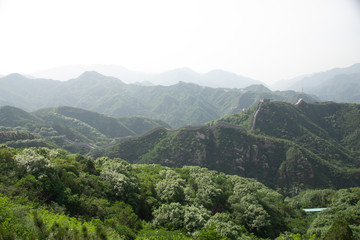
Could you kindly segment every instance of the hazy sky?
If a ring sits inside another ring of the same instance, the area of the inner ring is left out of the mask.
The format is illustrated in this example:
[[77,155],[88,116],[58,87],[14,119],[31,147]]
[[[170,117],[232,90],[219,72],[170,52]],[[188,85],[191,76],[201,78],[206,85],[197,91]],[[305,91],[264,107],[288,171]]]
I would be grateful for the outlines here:
[[117,64],[136,71],[157,72],[183,67],[189,67],[199,72],[206,72],[213,69],[223,69],[269,83],[277,80],[291,78],[303,74],[326,70],[336,67],[346,67],[360,61],[360,0],[30,0],[0,0],[0,74],[7,74],[12,72],[29,73],[56,66],[72,64]]

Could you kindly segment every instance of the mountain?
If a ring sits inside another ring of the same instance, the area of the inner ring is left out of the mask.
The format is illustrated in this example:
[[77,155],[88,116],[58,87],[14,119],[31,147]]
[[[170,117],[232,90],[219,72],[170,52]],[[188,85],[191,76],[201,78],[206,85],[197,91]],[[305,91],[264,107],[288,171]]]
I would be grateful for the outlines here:
[[282,90],[287,90],[291,89],[291,86],[302,79],[306,77],[308,77],[312,75],[310,74],[304,74],[291,79],[286,79],[278,81],[272,84],[270,87],[273,90],[279,90],[284,91]]
[[0,107],[0,126],[13,127],[19,126],[23,126],[27,124],[39,124],[43,123],[42,120],[31,114],[21,109],[9,106],[3,106],[5,107]]
[[308,102],[313,102],[318,100],[318,98],[314,96],[311,96],[305,93],[301,93],[289,90],[287,91],[272,91],[262,85],[252,85],[252,86],[245,88],[241,95],[239,96],[238,103],[237,107],[233,109],[233,113],[239,112],[244,110],[257,105],[261,99],[269,99],[278,101],[282,101],[292,103],[296,103],[300,98]]
[[122,140],[118,143],[103,150],[97,150],[93,151],[94,156],[106,155],[110,157],[120,157],[132,163],[158,163],[166,166],[175,167],[190,165],[196,165],[231,174],[254,178],[272,188],[293,189],[332,187],[337,188],[359,186],[360,174],[360,161],[359,157],[360,147],[360,105],[352,104],[322,103],[307,103],[301,100],[296,105],[280,102],[273,102],[265,100],[256,108],[235,114],[229,115],[219,120],[211,122],[207,126],[187,127],[174,131],[170,131],[163,128],[156,129],[141,136]]
[[313,101],[317,99],[301,93],[291,92],[272,92],[264,87],[257,87],[246,89],[230,89],[205,87],[190,83],[181,82],[170,86],[141,86],[133,84],[127,84],[116,78],[102,75],[96,72],[85,72],[77,78],[64,82],[45,79],[30,79],[18,74],[12,74],[0,79],[0,105],[10,105],[21,108],[27,111],[33,111],[41,108],[61,106],[70,106],[98,112],[112,117],[139,116],[160,119],[168,123],[175,128],[187,125],[196,125],[217,119],[225,115],[256,105],[260,98],[267,98],[295,103],[300,97],[308,101]]
[[32,79],[16,73],[5,76],[0,79],[0,86],[1,100],[2,105],[13,105],[26,110],[32,110],[44,107],[46,107],[49,100],[54,98],[54,93],[60,91],[61,82],[47,79]]
[[293,79],[280,81],[270,87],[273,89],[278,89],[283,90],[287,89],[291,90],[300,91],[311,95],[315,95],[323,101],[348,102],[349,103],[360,103],[360,97],[358,93],[360,88],[360,62],[349,67],[343,68],[336,68],[328,71],[312,74],[300,76]]
[[57,80],[66,81],[77,77],[83,73],[89,71],[95,71],[107,76],[115,77],[127,83],[141,82],[145,81],[145,74],[141,72],[132,71],[120,66],[116,65],[93,64],[89,66],[83,65],[69,65],[56,67],[39,71],[32,73],[32,76],[35,76],[37,78],[48,78]]
[[159,85],[168,86],[176,84],[179,82],[183,82],[194,83],[202,86],[228,88],[242,88],[254,84],[263,84],[259,81],[222,70],[214,70],[204,74],[198,73],[188,68],[180,68],[156,74],[148,74],[129,70],[123,67],[115,65],[104,65],[96,64],[91,66],[77,65],[71,65],[53,68],[33,73],[32,75],[38,78],[48,78],[65,81],[69,79],[75,78],[84,72],[89,71],[95,71],[107,76],[112,76],[122,80],[126,83],[133,83],[142,84],[143,82],[152,84],[153,85]]
[[[19,134],[20,139],[13,138],[11,142],[1,142],[16,147],[26,144],[26,146],[44,146],[61,147],[73,152],[86,152],[98,146],[106,145],[117,138],[141,134],[153,128],[161,126],[167,128],[171,127],[160,120],[156,120],[140,117],[113,118],[93,112],[81,109],[70,107],[62,107],[41,109],[37,111],[30,113],[14,107],[6,106],[0,108],[0,131],[11,134],[15,131],[19,131],[23,133],[29,133],[31,142],[24,142],[23,134]],[[19,142],[15,141],[22,140]]]
[[289,87],[289,89],[297,91],[304,91],[306,92],[315,87],[317,87],[322,84],[326,81],[338,75],[345,75],[349,74],[360,73],[360,63],[358,63],[346,68],[337,68],[323,72],[313,74],[309,76],[304,76],[306,77],[302,78]]
[[301,75],[292,79],[285,80],[279,81],[272,85],[271,88],[274,89],[285,90],[306,91],[313,88],[334,77],[337,75],[360,73],[360,62],[344,68],[335,68],[327,71],[310,74]]
[[169,86],[172,85],[182,82],[194,83],[199,85],[199,79],[200,81],[202,75],[196,72],[189,68],[179,68],[177,69],[176,69],[156,74],[150,74],[146,76],[145,77],[146,81],[153,83],[155,85]]
[[43,109],[33,112],[33,114],[46,120],[50,115],[58,114],[66,117],[76,119],[87,124],[96,129],[106,136],[114,138],[119,137],[123,137],[133,135],[141,134],[155,127],[162,126],[169,128],[171,127],[163,122],[159,120],[140,117],[129,117],[115,118],[109,117],[105,115],[94,112],[76,108],[72,107],[62,106],[62,107]]
[[255,84],[262,84],[261,82],[229,72],[222,70],[213,70],[209,72],[204,74],[200,74],[188,68],[181,68],[159,74],[155,74],[147,76],[146,80],[154,84],[167,86],[175,84],[179,82],[194,83],[198,85],[203,86],[215,88],[243,88]]
[[340,74],[333,77],[325,81],[316,87],[309,89],[308,93],[314,94],[323,100],[328,101],[342,102],[355,103],[360,103],[360,71],[359,73],[349,74]]
[[219,87],[224,88],[244,88],[251,85],[258,84],[263,84],[262,82],[246,77],[236,74],[219,69],[218,70],[214,70],[207,73],[203,75],[201,80],[199,84],[205,86],[213,87],[215,88]]
[[64,66],[61,66],[38,71],[30,74],[36,78],[41,78],[58,80],[62,81],[66,81],[70,79],[75,78],[80,75],[84,72],[86,71],[90,71],[90,70],[87,66],[83,65],[68,65]]

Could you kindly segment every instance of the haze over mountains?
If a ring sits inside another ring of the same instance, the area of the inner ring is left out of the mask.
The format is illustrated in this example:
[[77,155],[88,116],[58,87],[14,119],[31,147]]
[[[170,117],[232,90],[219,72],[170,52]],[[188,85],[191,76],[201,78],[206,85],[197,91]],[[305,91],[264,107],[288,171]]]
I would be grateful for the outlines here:
[[309,74],[297,77],[293,79],[281,81],[274,85],[273,87],[277,87],[279,90],[290,89],[299,91],[309,89],[316,87],[320,84],[322,84],[328,80],[333,78],[338,75],[348,75],[353,74],[360,73],[360,63],[358,63],[344,68],[336,68],[325,71],[312,74]]
[[126,83],[133,83],[149,85],[160,85],[167,86],[175,84],[181,81],[183,82],[194,83],[202,86],[228,88],[243,88],[253,84],[263,84],[262,82],[233,73],[218,69],[204,74],[201,74],[189,68],[180,68],[156,74],[148,74],[136,71],[132,71],[123,67],[115,65],[106,65],[96,64],[91,66],[79,65],[71,65],[54,68],[36,72],[31,75],[37,78],[46,78],[64,81],[80,76],[83,72],[90,71],[95,71],[103,75],[116,77]]
[[0,79],[0,106],[9,105],[21,108],[27,111],[32,111],[46,107],[69,106],[86,109],[114,117],[127,116],[141,116],[160,119],[168,123],[175,128],[187,125],[196,125],[217,119],[227,114],[254,106],[262,98],[267,98],[294,103],[300,98],[310,102],[318,100],[308,95],[291,91],[279,91],[273,92],[265,87],[257,85],[242,89],[211,88],[189,83],[180,82],[170,86],[141,86],[133,84],[126,84],[117,78],[105,76],[95,72],[86,72],[77,78],[65,82],[46,79],[33,79],[17,74],[12,74]]
[[321,100],[325,101],[348,102],[356,103],[360,103],[360,62],[351,66],[344,68],[337,68],[326,71],[298,77],[293,79],[281,81],[275,84],[270,88],[274,89],[285,90],[285,89],[299,91],[318,96]]
[[[96,64],[91,66],[79,65],[70,65],[39,71],[32,74],[33,77],[40,78],[47,78],[64,81],[71,79],[76,78],[86,71],[95,71],[107,76],[112,76],[120,79],[126,83],[134,83],[145,86],[159,85],[168,86],[181,82],[194,83],[198,85],[216,88],[243,88],[255,84],[267,85],[261,81],[219,69],[210,71],[204,74],[198,73],[188,68],[180,68],[156,74],[148,74],[137,71],[132,71],[121,66],[113,65]],[[327,71],[310,74],[306,74],[292,79],[282,80],[268,86],[274,90],[292,90],[315,95],[323,101],[350,102],[356,103],[360,102],[360,70],[360,63],[343,68],[335,68]]]

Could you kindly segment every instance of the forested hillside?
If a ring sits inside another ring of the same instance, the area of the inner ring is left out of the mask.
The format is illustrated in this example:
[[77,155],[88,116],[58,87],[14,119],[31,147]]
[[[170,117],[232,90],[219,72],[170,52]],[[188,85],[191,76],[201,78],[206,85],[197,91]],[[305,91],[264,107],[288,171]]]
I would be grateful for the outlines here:
[[7,105],[18,107],[27,111],[32,111],[44,108],[62,106],[70,106],[93,111],[113,117],[138,116],[160,119],[171,125],[172,127],[177,128],[187,125],[196,125],[217,119],[227,114],[236,112],[254,106],[262,98],[268,98],[295,103],[300,97],[313,102],[317,99],[304,94],[291,91],[285,92],[272,92],[264,87],[260,88],[236,89],[229,89],[204,87],[194,84],[181,82],[171,86],[141,86],[133,84],[126,84],[116,78],[104,76],[95,72],[86,72],[77,78],[64,82],[55,81],[47,79],[30,79],[18,74],[12,74],[0,79],[0,106]]
[[206,125],[185,127],[177,130],[170,130],[168,126],[160,121],[141,118],[113,118],[85,110],[68,107],[50,108],[30,113],[11,107],[4,107],[0,109],[1,138],[1,142],[13,147],[38,147],[63,148],[74,153],[89,154],[95,158],[104,156],[121,158],[131,163],[156,163],[171,167],[180,167],[188,165],[195,165],[231,174],[254,178],[274,189],[279,188],[285,194],[292,194],[300,189],[332,187],[338,188],[358,186],[360,181],[360,171],[359,148],[360,136],[359,132],[360,120],[359,105],[353,104],[321,103],[307,103],[300,100],[296,105],[280,102],[262,103],[257,109],[253,108],[239,113],[226,116],[219,120],[211,122]]
[[187,165],[196,165],[232,174],[254,178],[272,188],[281,188],[284,193],[293,193],[303,188],[344,187],[359,186],[360,178],[359,139],[360,114],[359,105],[351,104],[321,103],[308,103],[301,101],[296,105],[279,102],[271,102],[261,107],[254,122],[254,130],[249,130],[255,108],[240,113],[227,116],[206,126],[188,127],[173,131],[159,128],[143,136],[130,139],[122,140],[118,143],[105,149],[94,149],[92,153],[95,157],[103,155],[122,158],[129,162],[136,163],[157,163],[172,167],[181,167]]
[[[261,239],[266,238],[291,239],[318,239],[322,236],[331,236],[335,230],[339,234],[354,235],[355,239],[360,238],[359,219],[360,188],[304,191],[295,197],[286,198],[253,179],[244,178],[234,175],[229,175],[194,166],[172,169],[158,165],[130,164],[121,159],[102,157],[94,159],[77,154],[69,154],[63,150],[51,150],[47,148],[34,148],[16,149],[0,147],[0,239]],[[328,208],[317,215],[307,214],[301,209],[310,207],[323,207]]]
[[69,107],[63,107],[42,109],[32,113],[13,107],[6,106],[0,108],[0,143],[15,147],[60,147],[68,150],[74,153],[86,153],[95,148],[109,144],[117,138],[141,134],[154,128],[160,126],[169,128],[169,125],[159,120],[152,119],[141,117],[130,117],[114,118],[93,112],[81,109]]

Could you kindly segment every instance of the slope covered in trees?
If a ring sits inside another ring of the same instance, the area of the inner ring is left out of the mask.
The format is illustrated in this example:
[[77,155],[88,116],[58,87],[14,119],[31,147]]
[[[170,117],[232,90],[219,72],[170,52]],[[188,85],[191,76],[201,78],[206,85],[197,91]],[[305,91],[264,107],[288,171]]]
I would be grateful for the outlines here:
[[[264,238],[295,239],[312,235],[312,239],[325,236],[336,219],[341,218],[356,239],[360,238],[359,220],[360,189],[356,188],[337,190],[304,191],[295,197],[286,198],[253,179],[244,178],[234,175],[228,175],[196,166],[171,169],[158,165],[130,164],[121,159],[102,157],[94,159],[77,154],[69,154],[63,150],[52,150],[45,148],[35,148],[15,149],[0,147],[0,238],[5,239],[190,239],[260,239]],[[328,207],[318,215],[304,214],[303,207]]]
[[254,178],[272,188],[280,187],[286,193],[293,193],[302,188],[345,187],[358,186],[360,181],[359,136],[360,116],[359,105],[353,104],[319,103],[310,104],[302,101],[296,105],[279,102],[271,102],[262,106],[258,112],[253,131],[248,131],[255,108],[236,114],[227,116],[217,121],[211,122],[208,126],[188,127],[173,131],[158,129],[146,135],[130,139],[122,140],[118,143],[103,150],[97,149],[92,152],[93,156],[101,156],[120,157],[132,163],[157,163],[172,167],[181,167],[187,165],[197,165],[231,174]]
[[32,113],[29,113],[14,107],[6,106],[0,108],[0,135],[3,136],[0,141],[10,146],[17,147],[36,146],[61,147],[73,152],[78,152],[85,153],[98,146],[106,145],[118,138],[141,134],[157,126],[169,127],[169,125],[161,121],[142,117],[133,117],[113,118],[93,112],[81,109],[69,107],[63,107],[42,109]]
[[[353,104],[321,103],[308,103],[301,101],[296,105],[280,102],[271,102],[260,106],[253,122],[253,130],[248,131],[255,109],[239,112],[202,126],[185,127],[178,130],[169,130],[167,125],[158,121],[140,118],[112,118],[89,111],[68,107],[50,108],[37,111],[31,114],[12,107],[0,108],[0,123],[6,126],[1,128],[1,142],[13,147],[62,147],[74,153],[89,153],[95,158],[102,156],[119,157],[131,163],[156,163],[171,167],[181,167],[187,165],[196,165],[231,174],[254,178],[274,189],[281,188],[284,193],[291,194],[303,188],[333,187],[337,188],[357,186],[360,181],[359,138],[359,130],[360,122],[359,105]],[[153,130],[144,133],[148,128]],[[154,126],[166,126],[158,128]]]

